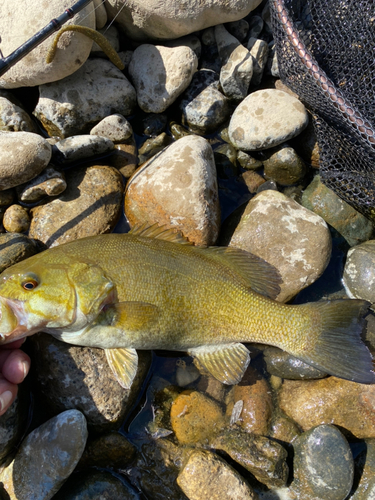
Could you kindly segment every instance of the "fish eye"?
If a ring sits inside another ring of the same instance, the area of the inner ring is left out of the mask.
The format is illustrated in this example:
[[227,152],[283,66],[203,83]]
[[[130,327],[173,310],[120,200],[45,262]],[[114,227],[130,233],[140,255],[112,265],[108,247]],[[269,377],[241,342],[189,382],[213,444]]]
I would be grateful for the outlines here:
[[28,278],[22,282],[22,286],[25,290],[29,291],[33,290],[37,287],[39,283],[34,279],[32,278]]

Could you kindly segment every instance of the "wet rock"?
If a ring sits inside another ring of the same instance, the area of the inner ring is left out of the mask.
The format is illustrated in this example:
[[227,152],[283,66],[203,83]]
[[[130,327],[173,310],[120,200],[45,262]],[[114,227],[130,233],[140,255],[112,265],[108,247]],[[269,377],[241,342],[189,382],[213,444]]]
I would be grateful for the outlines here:
[[3,463],[5,459],[10,452],[15,451],[15,446],[19,443],[22,436],[26,429],[27,424],[29,395],[27,389],[24,384],[18,388],[19,389],[17,397],[6,413],[0,416],[0,463]]
[[196,391],[188,390],[178,395],[171,407],[170,415],[172,428],[180,444],[194,444],[198,443],[205,444],[212,439],[214,435],[221,431],[225,424],[225,417],[219,404],[205,395]]
[[267,149],[278,145],[298,135],[308,125],[308,114],[301,102],[285,92],[273,89],[267,89],[253,92],[242,101],[235,110],[232,116],[229,126],[229,136],[232,143],[236,148],[247,151]]
[[34,113],[46,129],[50,136],[57,136],[63,138],[89,132],[94,125],[107,116],[116,113],[127,116],[134,111],[136,104],[136,94],[134,89],[122,72],[110,62],[102,59],[89,59],[81,68],[72,75],[48,85],[41,85],[39,89],[40,97]]
[[0,130],[6,131],[17,132],[21,131],[28,132],[36,133],[36,127],[34,123],[28,114],[20,107],[10,101],[4,97],[0,97]]
[[279,403],[281,409],[305,431],[322,424],[331,423],[339,427],[342,432],[347,432],[357,438],[366,438],[375,437],[375,414],[374,410],[375,392],[375,385],[365,385],[332,377],[319,380],[299,381],[285,380],[281,389]]
[[[63,33],[58,45],[56,56],[51,64],[46,64],[46,57],[52,42],[52,38],[47,39],[35,48],[0,78],[0,87],[8,88],[31,87],[61,79],[71,74],[80,68],[89,55],[92,44],[92,40],[80,34],[72,32]],[[37,3],[31,8],[25,8],[24,4],[19,3],[15,4],[12,0],[3,0],[0,6],[0,31],[2,35],[1,48],[4,58],[17,49],[37,32],[43,28],[53,19],[61,15],[71,4],[69,0],[51,0],[47,4]],[[95,12],[91,5],[87,5],[66,24],[78,24],[95,29]]]
[[373,303],[375,303],[375,289],[374,285],[375,279],[375,240],[369,240],[348,250],[343,276],[343,282],[349,297],[354,298],[363,299]]
[[12,204],[15,199],[15,191],[13,188],[1,191],[0,192],[0,207],[6,207]]
[[123,192],[123,183],[122,178],[118,171],[110,167],[104,166],[95,166],[87,168],[80,168],[68,171],[66,175],[67,188],[61,196],[43,205],[32,209],[32,219],[29,233],[30,237],[34,238],[44,243],[47,247],[54,246],[70,241],[88,236],[110,232],[114,227],[120,214]]
[[287,456],[287,451],[279,444],[272,441],[268,438],[233,429],[225,432],[213,440],[211,446],[216,449],[225,452],[235,461],[254,475],[258,481],[273,489],[285,486],[288,478],[289,470],[286,460]]
[[286,352],[274,347],[267,347],[264,351],[264,359],[267,367],[267,371],[271,374],[283,378],[297,380],[319,379],[327,376],[327,374],[316,368],[303,362]]
[[25,235],[17,233],[8,233],[6,234],[0,234],[0,272],[3,272],[6,268],[31,256],[39,252],[34,241]]
[[100,349],[75,347],[58,341],[48,334],[39,334],[32,337],[33,358],[35,369],[35,389],[43,399],[43,404],[47,410],[53,413],[72,408],[80,409],[87,419],[89,429],[95,432],[103,432],[117,429],[122,425],[125,416],[132,408],[150,365],[150,353],[146,351],[139,352],[139,363],[137,375],[130,390],[122,388],[115,379],[108,365],[104,351]]
[[294,441],[301,433],[301,432],[297,425],[294,421],[283,414],[277,414],[273,416],[271,428],[269,433],[269,437],[286,446]]
[[219,178],[223,179],[235,177],[238,175],[238,169],[236,161],[236,150],[231,145],[227,144],[222,144],[218,147],[214,149],[214,158],[218,176]]
[[84,449],[87,437],[87,430],[86,421],[82,413],[76,410],[69,410],[54,417],[30,433],[22,443],[13,461],[1,474],[0,479],[11,499],[24,500],[36,499],[41,500],[49,500],[59,489],[73,471]]
[[133,444],[132,444],[120,433],[113,431],[114,432],[107,433],[89,441],[86,446],[82,456],[77,466],[77,469],[83,469],[90,467],[115,468],[115,469],[122,468],[131,462],[135,455],[136,450]]
[[263,160],[265,178],[272,179],[282,186],[286,186],[301,182],[306,172],[306,168],[304,162],[299,158],[294,149],[289,146],[285,145],[274,152],[265,160]]
[[[320,164],[320,156],[319,147],[312,120],[309,120],[309,124],[301,133],[296,139],[291,141],[291,145],[294,147],[297,152],[306,163],[312,167],[318,169]],[[281,81],[277,79],[275,85],[279,85]]]
[[67,186],[64,174],[50,165],[42,171],[42,173],[27,183],[17,187],[18,199],[25,203],[34,203],[47,196],[57,196],[65,190]]
[[242,178],[249,190],[249,192],[253,194],[257,192],[261,185],[265,183],[266,182],[264,178],[260,175],[252,170],[248,170],[250,171],[247,171],[242,174]]
[[213,500],[221,500],[225,498],[229,500],[257,500],[258,496],[235,470],[222,459],[213,453],[201,450],[194,450],[180,473],[177,479],[178,484],[187,497],[191,500],[200,500],[203,498],[209,498]]
[[185,361],[181,360],[177,363],[176,374],[176,384],[180,387],[185,387],[197,380],[201,375],[197,367],[193,363],[187,364]]
[[181,230],[189,240],[199,245],[212,245],[217,238],[219,227],[219,211],[218,192],[215,166],[211,147],[205,139],[197,136],[187,136],[177,141],[147,162],[143,166],[128,184],[125,199],[125,213],[131,225],[146,222],[150,224],[156,223]]
[[29,229],[30,223],[30,218],[27,210],[19,205],[12,205],[6,209],[3,219],[3,225],[5,230],[11,233],[20,233],[25,232]]
[[324,220],[338,231],[345,239],[352,246],[367,240],[370,238],[373,232],[373,226],[370,220],[369,220],[340,198],[331,190],[322,183],[318,174],[305,190],[302,196],[302,205],[321,216]]
[[198,60],[194,52],[188,47],[184,46],[173,48],[145,44],[139,46],[134,52],[129,67],[129,73],[136,88],[138,105],[143,111],[147,112],[162,113],[167,109],[188,86],[194,73],[197,70]]
[[298,498],[302,500],[308,500],[317,498],[327,500],[342,500],[346,498],[352,488],[354,469],[353,457],[348,442],[338,429],[332,425],[321,425],[304,433],[293,442],[294,452],[294,480],[291,486],[291,490],[298,494]]
[[363,445],[363,449],[355,459],[355,477],[354,482],[356,487],[354,494],[350,496],[350,500],[370,500],[374,497],[375,491],[375,439],[365,439]]
[[94,127],[90,130],[90,135],[94,135],[104,137],[108,139],[114,143],[121,143],[128,139],[132,136],[132,128],[130,124],[126,118],[120,114],[114,114],[104,118]]
[[176,141],[184,137],[191,135],[193,135],[193,133],[188,131],[185,127],[175,122],[171,122],[170,125],[170,131],[173,138]]
[[133,174],[137,167],[138,163],[138,154],[136,145],[134,139],[128,144],[117,144],[112,152],[111,156],[108,159],[108,163],[115,168],[119,170],[122,175],[126,178],[129,178]]
[[259,193],[249,201],[238,225],[231,237],[223,238],[223,243],[246,250],[261,257],[278,269],[283,280],[280,293],[276,299],[282,302],[289,300],[300,291],[312,283],[322,274],[328,263],[331,253],[331,238],[329,230],[323,219],[277,191],[266,190]]
[[3,190],[19,185],[30,180],[38,175],[48,164],[51,158],[51,147],[47,141],[39,135],[28,132],[0,132],[0,189]]
[[164,114],[160,114],[152,113],[147,115],[142,121],[143,128],[142,133],[149,136],[155,136],[159,135],[164,132],[167,124],[167,116]]
[[253,157],[247,153],[242,151],[238,151],[237,160],[241,166],[243,168],[247,170],[255,170],[261,168],[263,165],[262,161],[259,160]]
[[168,135],[164,132],[158,136],[147,139],[138,150],[138,162],[140,165],[151,158],[156,154],[172,143],[173,139]]
[[251,80],[251,85],[258,86],[261,82],[263,75],[264,70],[267,62],[269,50],[268,45],[264,40],[259,39],[252,37],[250,37],[247,44],[247,48],[252,56],[253,62],[253,74]]
[[104,154],[110,151],[114,148],[113,142],[107,138],[94,135],[77,135],[61,140],[52,146],[53,160],[57,163],[62,164],[66,164],[88,158],[97,155]]

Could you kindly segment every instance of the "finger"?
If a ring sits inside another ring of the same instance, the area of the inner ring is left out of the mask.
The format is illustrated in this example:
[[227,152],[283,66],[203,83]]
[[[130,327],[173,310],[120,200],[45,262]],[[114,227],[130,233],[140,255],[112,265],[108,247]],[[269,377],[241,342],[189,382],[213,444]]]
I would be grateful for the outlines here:
[[30,368],[30,359],[28,355],[21,350],[17,349],[9,351],[0,351],[0,371],[5,379],[7,379],[10,383],[14,384],[18,384],[22,382],[28,373]]
[[4,414],[9,408],[14,401],[17,395],[18,387],[16,384],[13,384],[6,380],[7,379],[0,378],[0,416]]
[[21,347],[21,345],[25,342],[26,338],[22,338],[8,344],[1,346],[1,350],[15,349]]

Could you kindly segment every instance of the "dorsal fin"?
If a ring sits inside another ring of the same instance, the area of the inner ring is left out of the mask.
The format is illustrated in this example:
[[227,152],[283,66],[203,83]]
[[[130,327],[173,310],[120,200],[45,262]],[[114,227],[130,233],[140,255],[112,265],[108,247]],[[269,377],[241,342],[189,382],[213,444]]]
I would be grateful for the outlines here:
[[166,225],[160,226],[157,223],[150,225],[146,222],[145,223],[136,225],[130,230],[128,234],[132,234],[134,236],[139,236],[163,240],[167,241],[181,244],[186,245],[193,245],[180,231],[167,227]]

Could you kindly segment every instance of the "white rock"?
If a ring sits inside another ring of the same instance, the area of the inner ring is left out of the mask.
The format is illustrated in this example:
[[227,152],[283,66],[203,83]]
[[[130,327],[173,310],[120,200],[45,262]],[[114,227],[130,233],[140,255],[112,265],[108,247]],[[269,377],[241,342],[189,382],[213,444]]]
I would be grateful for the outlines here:
[[192,77],[198,66],[198,60],[193,50],[188,47],[184,46],[172,48],[145,44],[138,47],[134,52],[129,67],[129,73],[136,88],[138,104],[143,111],[148,112],[161,113],[165,111],[190,84]]
[[36,132],[36,128],[29,115],[21,108],[6,98],[0,96],[0,129],[7,131],[12,131],[16,132],[20,131],[29,132]]
[[114,149],[114,145],[112,141],[104,137],[96,135],[92,135],[82,134],[84,135],[73,136],[58,142],[52,146],[53,157],[53,161],[62,164],[73,162],[94,156],[106,153]]
[[108,18],[105,6],[102,0],[94,0],[95,11],[96,17],[96,29],[99,29],[98,30],[103,28],[107,22],[107,18]]
[[248,40],[247,48],[253,58],[253,74],[251,84],[255,86],[259,85],[261,82],[264,70],[267,63],[268,57],[269,48],[267,43],[263,40],[250,37],[249,42]]
[[120,143],[131,137],[132,133],[132,129],[131,125],[126,118],[119,114],[114,114],[105,118],[94,127],[90,132],[91,135],[95,135],[104,137],[110,140],[115,143]]

